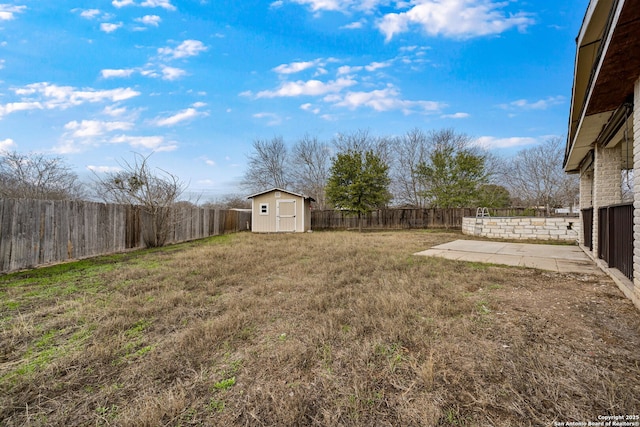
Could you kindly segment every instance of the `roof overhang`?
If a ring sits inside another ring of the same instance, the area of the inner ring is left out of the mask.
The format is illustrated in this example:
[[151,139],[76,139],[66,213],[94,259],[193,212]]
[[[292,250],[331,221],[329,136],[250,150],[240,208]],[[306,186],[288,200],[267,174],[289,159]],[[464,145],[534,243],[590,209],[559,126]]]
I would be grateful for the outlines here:
[[[578,37],[567,145],[564,162],[565,171],[572,173],[578,172],[585,156],[591,151],[598,138],[614,117],[614,113],[633,96],[634,84],[640,76],[640,34],[638,30],[640,22],[640,0],[591,0],[589,5]],[[611,132],[611,138],[617,136],[618,132]]]

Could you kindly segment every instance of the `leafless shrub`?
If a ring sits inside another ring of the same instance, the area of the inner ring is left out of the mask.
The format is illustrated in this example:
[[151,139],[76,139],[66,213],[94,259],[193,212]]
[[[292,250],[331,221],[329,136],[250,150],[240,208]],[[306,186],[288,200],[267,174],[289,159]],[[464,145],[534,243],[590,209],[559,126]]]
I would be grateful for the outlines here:
[[148,162],[150,155],[144,156],[134,152],[134,160],[131,162],[123,160],[121,171],[107,173],[103,176],[96,175],[96,190],[100,198],[107,202],[139,206],[144,214],[142,219],[143,239],[147,247],[154,247],[163,246],[167,240],[171,223],[180,220],[171,218],[171,212],[169,208],[175,204],[187,186],[175,175],[161,169],[153,170]]

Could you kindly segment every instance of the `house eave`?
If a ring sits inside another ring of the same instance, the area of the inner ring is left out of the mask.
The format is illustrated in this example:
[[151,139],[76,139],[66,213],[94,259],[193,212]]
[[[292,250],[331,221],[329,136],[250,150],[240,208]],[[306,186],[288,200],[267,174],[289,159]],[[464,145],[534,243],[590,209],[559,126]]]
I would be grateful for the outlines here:
[[599,134],[609,121],[613,112],[628,99],[633,92],[633,86],[640,73],[640,38],[636,35],[640,16],[640,0],[591,0],[578,36],[568,134],[564,163],[564,168],[568,173],[577,172],[584,156],[589,152]]

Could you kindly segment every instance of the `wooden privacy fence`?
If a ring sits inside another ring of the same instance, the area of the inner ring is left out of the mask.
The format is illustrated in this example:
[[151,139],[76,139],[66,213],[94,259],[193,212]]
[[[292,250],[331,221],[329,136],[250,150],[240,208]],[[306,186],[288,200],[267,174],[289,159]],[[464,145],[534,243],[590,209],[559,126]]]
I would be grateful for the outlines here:
[[[149,216],[137,206],[118,205],[81,201],[61,201],[14,199],[0,199],[0,273],[51,263],[113,253],[144,247],[143,233],[144,223],[150,221]],[[210,236],[250,229],[251,213],[246,211],[205,209],[194,207],[171,207],[167,244],[199,239]]]
[[[462,218],[476,215],[476,208],[430,208],[426,209],[414,208],[391,208],[374,210],[363,216],[362,229],[396,229],[419,228],[462,228]],[[350,212],[335,210],[317,210],[311,212],[311,228],[317,230],[358,228],[358,217]],[[507,217],[516,216],[536,216],[541,217],[545,216],[545,209],[517,208],[507,208],[503,209],[489,209],[490,215]]]

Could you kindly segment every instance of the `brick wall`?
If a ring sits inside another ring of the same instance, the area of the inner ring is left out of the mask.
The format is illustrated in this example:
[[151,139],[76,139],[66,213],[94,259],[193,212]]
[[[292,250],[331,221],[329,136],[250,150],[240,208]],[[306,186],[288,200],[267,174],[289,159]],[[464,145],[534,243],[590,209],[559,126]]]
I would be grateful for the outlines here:
[[612,148],[596,147],[595,151],[594,162],[593,204],[594,209],[593,220],[593,253],[598,254],[598,208],[614,204],[621,203],[622,199],[621,180],[621,162],[622,160],[621,145]]
[[[581,172],[580,179],[580,210],[589,208],[593,206],[592,194],[593,190],[593,172],[590,170]],[[583,233],[579,233],[579,242],[581,245],[585,245],[584,237]],[[582,216],[582,212],[580,212],[580,224],[583,224]]]
[[580,221],[578,217],[545,218],[527,217],[496,217],[486,218],[464,217],[462,225],[462,230],[463,234],[480,236],[489,238],[535,240],[544,240],[577,241],[580,234]]
[[592,197],[593,187],[593,171],[586,171],[583,173],[581,173],[580,182],[580,208],[582,209],[591,207],[593,203]]

